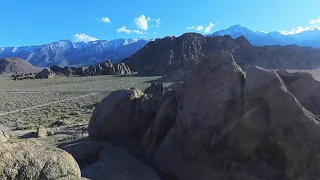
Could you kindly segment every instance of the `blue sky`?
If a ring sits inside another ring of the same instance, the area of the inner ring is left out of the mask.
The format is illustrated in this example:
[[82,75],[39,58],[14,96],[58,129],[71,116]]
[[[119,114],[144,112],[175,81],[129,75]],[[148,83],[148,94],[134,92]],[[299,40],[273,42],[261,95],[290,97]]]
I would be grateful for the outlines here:
[[161,37],[172,35],[177,36],[189,31],[196,31],[204,34],[227,28],[232,25],[239,24],[255,31],[282,31],[288,33],[295,33],[309,28],[315,26],[320,26],[320,13],[319,9],[320,5],[320,0],[270,0],[266,1],[252,0],[181,0],[177,1],[173,0],[135,0],[56,0],[52,1],[32,0],[1,0],[0,31],[0,47],[42,44],[48,43],[64,39],[69,39],[75,41],[101,39],[109,40],[120,38],[131,38],[144,37],[148,38]]

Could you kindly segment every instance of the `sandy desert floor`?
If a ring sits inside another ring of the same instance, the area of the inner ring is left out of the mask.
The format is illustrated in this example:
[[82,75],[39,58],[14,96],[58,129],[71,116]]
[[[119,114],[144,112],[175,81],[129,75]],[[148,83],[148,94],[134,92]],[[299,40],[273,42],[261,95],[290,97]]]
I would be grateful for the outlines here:
[[69,138],[74,139],[73,135],[82,136],[86,136],[86,127],[96,104],[102,100],[109,92],[121,89],[126,89],[131,87],[135,87],[142,90],[149,86],[151,81],[160,77],[128,77],[106,76],[82,77],[63,77],[51,79],[14,81],[5,76],[0,76],[0,130],[7,132],[7,133],[22,137],[31,132],[35,132],[38,126],[42,125],[51,129],[56,133],[55,140]]

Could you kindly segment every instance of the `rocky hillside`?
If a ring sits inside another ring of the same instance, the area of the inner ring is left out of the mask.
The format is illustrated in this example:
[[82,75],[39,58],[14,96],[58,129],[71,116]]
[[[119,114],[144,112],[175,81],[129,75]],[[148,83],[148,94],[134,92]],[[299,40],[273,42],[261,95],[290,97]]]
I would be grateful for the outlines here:
[[14,57],[12,58],[0,58],[0,74],[15,74],[28,73],[32,73],[39,72],[39,69],[35,67],[31,64],[23,59]]
[[82,42],[74,43],[68,40],[65,40],[48,44],[35,46],[11,47],[0,48],[0,57],[18,57],[22,58],[26,60],[35,66],[48,67],[54,65],[64,66],[71,65],[82,65],[84,66],[97,64],[106,60],[104,59],[110,59],[114,63],[119,61],[133,54],[140,49],[146,45],[149,40],[147,39],[118,39],[110,41],[102,40],[87,42]]
[[210,54],[221,50],[225,50],[231,52],[235,58],[236,62],[244,68],[250,64],[273,69],[281,68],[296,69],[312,69],[320,67],[320,50],[315,48],[305,47],[300,47],[295,45],[285,46],[277,46],[279,45],[258,47],[251,45],[245,37],[241,36],[239,38],[235,39],[228,35],[224,36],[214,36],[206,37],[200,34],[194,33],[187,33],[179,37],[167,37],[150,42],[147,45],[132,56],[123,60],[126,62],[141,75],[162,75],[169,74],[174,71],[188,71]]

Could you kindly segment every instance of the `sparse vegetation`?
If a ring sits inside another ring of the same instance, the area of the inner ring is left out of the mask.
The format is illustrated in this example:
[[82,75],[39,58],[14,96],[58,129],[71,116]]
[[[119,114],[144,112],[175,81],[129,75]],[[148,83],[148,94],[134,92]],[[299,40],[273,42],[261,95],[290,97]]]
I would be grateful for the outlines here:
[[129,77],[107,76],[79,77],[64,77],[51,79],[35,80],[14,81],[7,77],[2,76],[0,79],[1,88],[0,86],[0,123],[18,128],[19,129],[33,129],[39,125],[49,126],[53,123],[62,120],[71,124],[84,123],[88,122],[96,104],[100,102],[109,92],[125,88],[136,87],[140,89],[144,89],[149,86],[149,82],[157,78],[158,77]]

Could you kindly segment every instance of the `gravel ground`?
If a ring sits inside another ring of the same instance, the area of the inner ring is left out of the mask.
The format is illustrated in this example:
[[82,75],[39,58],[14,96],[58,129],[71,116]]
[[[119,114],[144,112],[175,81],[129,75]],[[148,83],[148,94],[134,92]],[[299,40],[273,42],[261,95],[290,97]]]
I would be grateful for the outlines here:
[[160,77],[128,77],[106,76],[82,77],[63,77],[51,79],[37,80],[31,80],[13,81],[8,77],[0,76],[0,123],[19,129],[33,129],[39,125],[50,126],[52,123],[63,120],[71,124],[80,123],[88,123],[92,112],[96,104],[100,102],[109,92],[121,89],[126,89],[131,87],[135,87],[142,90],[149,86],[149,82]]

